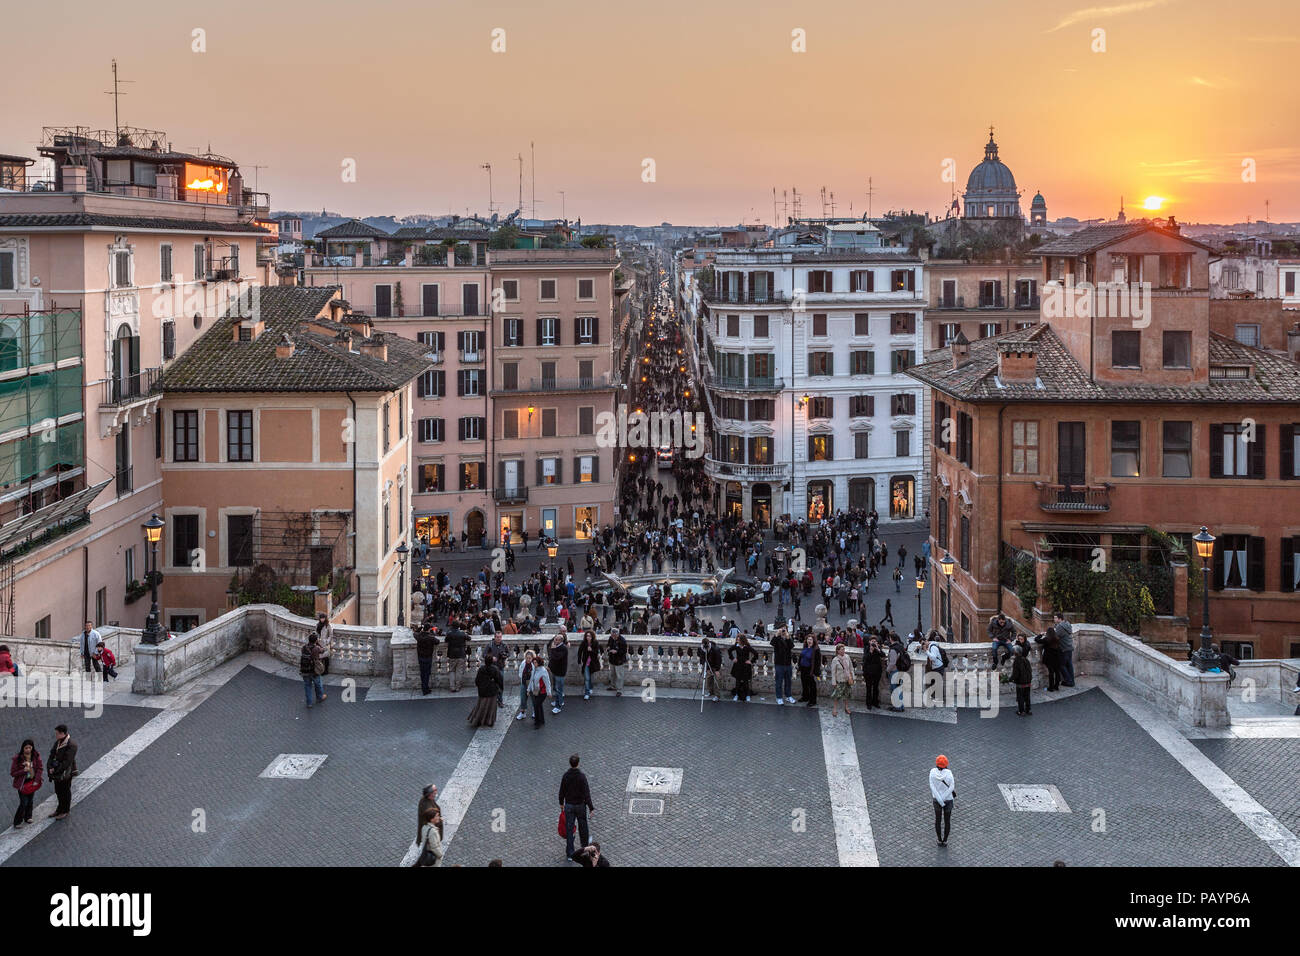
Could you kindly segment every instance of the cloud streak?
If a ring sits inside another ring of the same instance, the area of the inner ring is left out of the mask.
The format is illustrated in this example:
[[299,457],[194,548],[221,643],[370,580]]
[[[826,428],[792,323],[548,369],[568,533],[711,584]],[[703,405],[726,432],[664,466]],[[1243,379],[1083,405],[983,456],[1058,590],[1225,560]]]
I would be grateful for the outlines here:
[[1082,9],[1066,14],[1057,25],[1046,32],[1051,33],[1085,21],[1134,13],[1168,4],[1174,0],[1134,0],[1134,2],[1124,3],[1107,6],[1097,6]]

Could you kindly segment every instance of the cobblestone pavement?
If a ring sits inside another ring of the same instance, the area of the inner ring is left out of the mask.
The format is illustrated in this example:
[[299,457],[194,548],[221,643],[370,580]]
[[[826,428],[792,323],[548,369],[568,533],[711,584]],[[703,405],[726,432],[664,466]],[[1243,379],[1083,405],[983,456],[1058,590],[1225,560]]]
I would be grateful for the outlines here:
[[[414,809],[421,785],[434,781],[445,789],[474,734],[464,721],[471,699],[361,700],[349,704],[333,683],[325,704],[307,711],[298,682],[247,666],[79,802],[68,820],[37,834],[9,858],[10,865],[397,865],[414,839]],[[1040,702],[1028,721],[1005,709],[993,720],[963,710],[955,723],[854,714],[851,724],[877,853],[882,865],[987,864],[1154,865],[1276,865],[1280,859],[1107,697],[1095,690],[1064,700]],[[447,862],[474,866],[499,856],[509,865],[563,865],[556,792],[570,752],[581,752],[596,806],[591,832],[616,865],[835,865],[839,858],[819,715],[802,707],[706,702],[661,697],[651,704],[630,692],[624,698],[576,696],[540,730],[501,711],[509,727],[448,848]],[[1294,831],[1300,824],[1293,769],[1300,740],[1204,740],[1198,745]],[[0,711],[0,727],[13,746],[33,729],[45,748],[48,726],[65,719],[80,742],[83,768],[154,716],[152,707],[112,706],[96,721],[65,712]],[[950,756],[959,788],[952,841],[946,851],[935,847],[926,776],[937,752]],[[664,802],[663,815],[632,816],[627,782],[633,766],[681,769],[680,793],[643,795]],[[1039,784],[1056,786],[1072,813],[1012,812],[997,784]],[[327,758],[308,780],[259,777],[279,754],[324,754]],[[1093,831],[1097,808],[1105,812],[1105,832]]]
[[[1281,860],[1098,689],[1061,701],[1036,701],[1033,717],[1022,718],[1005,708],[994,718],[981,718],[976,711],[960,710],[957,723],[886,720],[870,715],[854,715],[853,721],[867,801],[882,865],[1050,865],[1059,858],[1071,866],[1157,866],[1281,865]],[[938,753],[948,755],[957,784],[949,847],[937,848],[927,777]],[[998,784],[1056,785],[1071,813],[1010,811]],[[1104,832],[1094,832],[1094,825],[1104,820]]]
[[1195,746],[1256,799],[1293,833],[1300,835],[1300,739],[1208,739],[1191,741]]

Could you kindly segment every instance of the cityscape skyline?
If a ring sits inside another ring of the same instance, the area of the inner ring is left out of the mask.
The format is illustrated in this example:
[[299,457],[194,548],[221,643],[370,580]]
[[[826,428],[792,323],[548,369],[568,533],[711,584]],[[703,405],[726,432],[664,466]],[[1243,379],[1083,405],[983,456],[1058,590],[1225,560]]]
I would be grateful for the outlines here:
[[[1192,222],[1300,221],[1300,148],[1288,145],[1281,118],[1297,113],[1297,93],[1267,79],[1300,44],[1300,37],[1218,24],[1212,4],[1162,0],[1080,9],[1081,3],[1002,4],[999,17],[954,3],[934,4],[934,17],[960,39],[954,50],[933,49],[919,34],[928,25],[897,9],[867,10],[836,2],[814,11],[773,8],[692,10],[689,18],[566,2],[563,15],[511,3],[487,9],[434,11],[404,2],[383,5],[391,15],[356,21],[337,3],[318,4],[312,19],[239,1],[218,22],[163,8],[142,21],[71,2],[56,5],[82,25],[64,36],[63,66],[12,106],[4,151],[33,156],[41,127],[63,122],[112,129],[110,58],[116,57],[122,77],[121,124],[164,130],[176,147],[238,156],[278,209],[327,208],[351,216],[488,212],[490,162],[494,211],[509,213],[523,196],[523,213],[635,225],[785,221],[782,192],[798,188],[805,217],[822,214],[821,188],[834,195],[836,216],[902,209],[942,216],[994,127],[1003,160],[1016,172],[1024,210],[1036,190],[1046,197],[1051,218],[1114,217],[1122,196],[1131,216],[1151,194],[1167,198],[1161,212]],[[328,52],[343,39],[356,48],[389,51],[374,67],[331,67]],[[6,51],[19,72],[40,70],[35,48]],[[11,37],[37,28],[36,10],[19,9]],[[654,60],[650,71],[629,68],[628,40]],[[270,75],[247,42],[280,50]],[[1269,0],[1256,23],[1286,8]],[[346,161],[355,161],[355,182],[342,181]],[[654,160],[654,182],[644,182],[645,160]],[[556,85],[572,84],[573,96],[555,96]],[[231,29],[257,18],[253,33]],[[425,41],[435,38],[433,69]]]

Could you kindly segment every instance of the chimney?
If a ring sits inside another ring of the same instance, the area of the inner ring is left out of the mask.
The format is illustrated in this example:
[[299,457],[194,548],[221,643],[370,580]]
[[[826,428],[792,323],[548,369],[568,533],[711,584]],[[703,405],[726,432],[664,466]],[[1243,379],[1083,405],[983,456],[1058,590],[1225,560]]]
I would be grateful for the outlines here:
[[276,345],[276,355],[277,359],[287,359],[293,356],[295,348],[294,343],[287,332],[282,333],[281,341]]
[[998,355],[998,377],[1002,382],[1031,383],[1037,378],[1036,365],[1036,348],[1033,343],[1023,342],[1004,342],[999,344]]
[[1290,361],[1300,363],[1300,321],[1293,328],[1287,331],[1287,356]]
[[342,347],[349,351],[352,351],[352,331],[348,328],[344,328],[337,333],[335,340],[340,343]]
[[64,165],[61,170],[63,182],[63,191],[71,193],[83,193],[87,191],[87,169],[81,166]]
[[361,354],[374,358],[380,361],[387,362],[387,346],[383,332],[376,332],[374,335],[361,344],[360,349]]
[[360,313],[349,313],[341,318],[341,322],[354,330],[357,335],[362,338],[367,338],[371,335],[373,328],[372,322],[368,316]]
[[969,358],[969,341],[965,336],[963,331],[959,328],[957,333],[950,344],[950,349],[952,357],[952,367],[955,370]]
[[155,198],[162,200],[175,200],[178,198],[177,193],[178,179],[175,174],[168,174],[160,173],[156,175],[155,194]]

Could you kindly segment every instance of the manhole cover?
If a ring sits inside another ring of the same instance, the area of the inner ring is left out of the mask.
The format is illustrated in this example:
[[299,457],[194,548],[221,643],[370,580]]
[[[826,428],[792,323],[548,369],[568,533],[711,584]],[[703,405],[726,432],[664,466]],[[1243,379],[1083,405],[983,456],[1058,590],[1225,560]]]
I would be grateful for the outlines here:
[[664,811],[665,801],[661,799],[643,798],[634,798],[630,801],[629,812],[632,815],[662,815]]
[[1024,784],[998,784],[999,788],[1009,808],[1013,811],[1042,812],[1072,812],[1056,786],[1052,785]]
[[309,779],[327,759],[327,755],[319,754],[279,754],[259,776],[263,778],[292,779]]
[[683,774],[683,768],[651,767],[632,767],[627,787],[627,792],[674,795],[680,792]]

